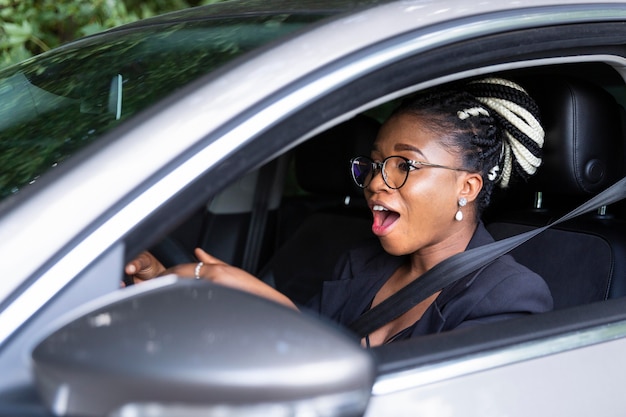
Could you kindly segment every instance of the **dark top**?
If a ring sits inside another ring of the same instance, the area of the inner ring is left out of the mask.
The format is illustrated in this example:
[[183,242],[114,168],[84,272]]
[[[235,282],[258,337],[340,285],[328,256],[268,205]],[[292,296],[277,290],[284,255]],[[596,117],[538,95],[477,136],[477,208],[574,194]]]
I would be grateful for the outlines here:
[[[551,294],[547,285],[541,277],[515,261],[511,255],[504,255],[492,263],[444,288],[430,307],[426,310],[421,319],[413,325],[394,336],[391,340],[399,340],[426,334],[437,333],[467,326],[491,322],[551,310],[553,305]],[[324,282],[321,294],[312,300],[309,307],[320,314],[347,326],[369,309],[375,295],[386,281],[407,258],[390,255],[384,251],[377,239],[373,239],[362,246],[348,252],[338,263],[333,280]],[[468,250],[494,241],[481,222],[468,245]]]

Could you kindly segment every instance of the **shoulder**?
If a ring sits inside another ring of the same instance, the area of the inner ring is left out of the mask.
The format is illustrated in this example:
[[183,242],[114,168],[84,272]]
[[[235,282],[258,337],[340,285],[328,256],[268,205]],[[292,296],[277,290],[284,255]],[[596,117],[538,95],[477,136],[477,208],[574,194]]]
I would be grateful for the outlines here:
[[532,314],[550,311],[553,306],[552,296],[546,282],[537,274],[517,262],[510,255],[505,255],[466,279],[455,288],[449,288],[448,299],[440,308],[452,326],[457,327],[474,323],[483,323]]
[[[474,291],[485,296],[481,298],[481,304],[492,305],[507,305],[509,310],[516,308],[523,312],[534,313],[547,311],[552,309],[552,297],[549,289],[542,277],[515,261],[511,255],[505,255],[489,266],[477,277],[474,287]],[[498,299],[502,300],[496,303]]]
[[[540,276],[516,261],[509,255],[504,255],[479,270],[444,289],[437,301],[438,306],[445,319],[447,330],[476,323],[483,323],[521,316],[549,311],[553,308],[552,296],[546,282]],[[494,241],[481,222],[477,228],[469,247],[481,246]]]

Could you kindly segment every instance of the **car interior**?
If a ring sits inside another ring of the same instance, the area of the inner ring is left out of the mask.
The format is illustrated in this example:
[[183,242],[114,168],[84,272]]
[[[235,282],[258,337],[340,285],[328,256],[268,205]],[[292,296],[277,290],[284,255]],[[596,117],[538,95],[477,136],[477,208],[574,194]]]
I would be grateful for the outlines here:
[[[196,245],[221,259],[247,270],[303,305],[318,292],[323,281],[332,276],[335,263],[344,252],[362,240],[372,238],[370,215],[360,189],[353,184],[348,174],[348,162],[354,155],[367,155],[379,127],[394,105],[395,100],[355,116],[315,136],[243,178],[214,198],[165,239],[150,250],[167,266],[194,260],[190,255]],[[622,104],[623,80],[612,68],[601,64],[575,65],[517,70],[504,75],[520,82],[538,102],[546,134],[543,163],[537,174],[526,183],[517,183],[495,195],[492,204],[484,214],[483,220],[494,237],[500,239],[548,224],[612,184],[624,176],[624,108]],[[514,250],[512,254],[520,262],[544,277],[552,292],[556,310],[626,296],[626,229],[624,203],[619,203],[581,216],[551,228]]]

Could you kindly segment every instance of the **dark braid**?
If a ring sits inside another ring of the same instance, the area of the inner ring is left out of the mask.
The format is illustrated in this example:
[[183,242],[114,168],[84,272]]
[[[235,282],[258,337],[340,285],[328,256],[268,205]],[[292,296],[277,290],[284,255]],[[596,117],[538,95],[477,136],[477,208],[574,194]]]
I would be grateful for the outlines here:
[[516,178],[524,179],[534,174],[541,161],[544,132],[539,122],[539,111],[537,105],[522,87],[508,80],[497,78],[487,78],[445,89],[435,89],[411,98],[403,103],[393,114],[412,114],[419,117],[428,129],[441,136],[443,144],[456,150],[462,157],[465,169],[481,173],[484,179],[483,186],[477,200],[477,216],[489,205],[495,183],[504,189]]

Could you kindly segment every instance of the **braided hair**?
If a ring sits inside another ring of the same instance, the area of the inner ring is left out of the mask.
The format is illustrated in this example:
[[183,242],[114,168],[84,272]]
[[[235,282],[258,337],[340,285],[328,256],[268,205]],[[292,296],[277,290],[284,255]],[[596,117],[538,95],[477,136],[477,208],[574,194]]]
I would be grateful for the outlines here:
[[500,78],[484,78],[461,85],[451,87],[435,89],[406,100],[392,115],[409,114],[418,116],[426,128],[440,136],[444,145],[452,148],[462,155],[464,169],[479,173],[484,177],[483,186],[477,200],[477,212],[478,216],[489,205],[495,184],[505,189],[515,180],[524,180],[534,174],[541,163],[544,138],[544,131],[540,123],[538,106],[521,86],[511,81]]

